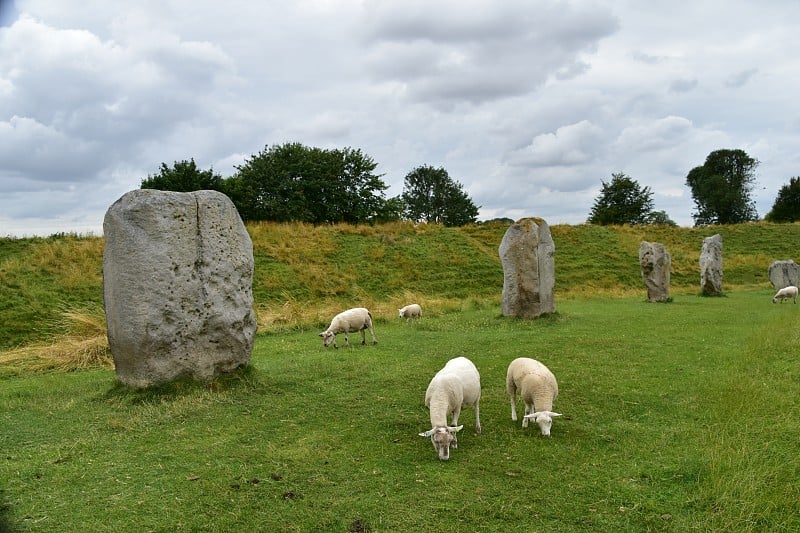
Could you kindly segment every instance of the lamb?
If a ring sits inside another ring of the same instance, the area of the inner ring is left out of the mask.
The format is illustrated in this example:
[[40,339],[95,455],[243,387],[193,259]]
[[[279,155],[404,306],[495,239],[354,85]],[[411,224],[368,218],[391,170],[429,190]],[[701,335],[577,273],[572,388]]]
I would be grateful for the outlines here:
[[792,298],[795,304],[797,304],[798,292],[798,287],[790,285],[779,290],[772,299],[772,303],[776,303],[779,299],[783,304],[783,300],[786,299]]
[[362,339],[362,346],[366,343],[365,329],[369,329],[373,341],[373,345],[378,343],[375,336],[372,321],[372,316],[368,309],[364,308],[352,308],[336,315],[327,329],[318,335],[323,338],[324,347],[328,347],[332,341],[335,348],[338,348],[336,340],[336,335],[340,333],[344,333],[346,346],[349,346],[349,333],[360,331]]
[[[430,410],[431,429],[418,435],[424,437],[430,437],[433,445],[438,454],[440,460],[447,461],[449,457],[450,447],[457,448],[457,433],[464,427],[457,425],[462,406],[474,406],[476,419],[476,431],[479,435],[481,431],[479,412],[479,402],[481,393],[480,376],[476,367],[467,357],[457,357],[448,361],[442,369],[438,371],[432,379],[426,391],[425,398],[425,404]],[[452,412],[452,426],[447,426],[447,415]]]
[[399,316],[408,320],[412,318],[420,318],[422,315],[422,310],[419,304],[410,304],[398,310]]
[[563,415],[551,411],[553,403],[558,395],[558,387],[556,378],[546,366],[537,360],[522,357],[512,361],[508,367],[506,381],[506,388],[511,404],[511,417],[513,421],[517,421],[516,404],[516,396],[518,388],[525,406],[525,415],[522,422],[522,427],[527,429],[529,419],[539,424],[542,435],[550,437],[552,418]]

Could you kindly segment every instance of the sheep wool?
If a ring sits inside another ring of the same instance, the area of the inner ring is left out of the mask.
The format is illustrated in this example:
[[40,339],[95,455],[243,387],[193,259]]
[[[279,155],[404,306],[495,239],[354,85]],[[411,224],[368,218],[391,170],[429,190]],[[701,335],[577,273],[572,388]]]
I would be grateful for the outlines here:
[[408,320],[414,318],[420,318],[422,315],[422,310],[420,304],[409,304],[398,310],[400,318],[405,318]]
[[784,299],[792,299],[796,305],[798,296],[798,288],[795,286],[787,286],[777,291],[775,295],[772,299],[772,303],[777,303],[779,299],[782,304]]
[[558,384],[555,376],[545,365],[538,361],[530,358],[517,358],[511,362],[507,370],[506,383],[506,389],[511,405],[511,417],[513,421],[517,421],[516,403],[518,390],[525,405],[525,413],[521,427],[526,428],[530,419],[539,425],[542,435],[550,436],[553,418],[562,415],[552,411],[553,403],[558,395]]
[[345,345],[349,347],[349,333],[356,332],[360,332],[362,339],[362,345],[366,344],[365,330],[368,329],[372,337],[373,345],[378,343],[374,332],[371,313],[365,308],[353,308],[335,315],[327,329],[318,335],[322,337],[324,347],[328,347],[332,341],[334,348],[338,348],[336,341],[336,335],[340,333],[344,333],[345,339]]
[[[429,384],[425,396],[425,404],[430,410],[431,429],[418,435],[424,437],[430,437],[440,460],[448,460],[450,447],[457,448],[457,438],[456,433],[464,427],[457,425],[462,408],[466,406],[474,406],[476,419],[476,433],[480,434],[481,430],[479,410],[479,403],[481,394],[480,377],[478,370],[472,362],[465,357],[458,357],[448,361],[442,369],[438,371]],[[447,416],[452,412],[452,425],[447,426]]]

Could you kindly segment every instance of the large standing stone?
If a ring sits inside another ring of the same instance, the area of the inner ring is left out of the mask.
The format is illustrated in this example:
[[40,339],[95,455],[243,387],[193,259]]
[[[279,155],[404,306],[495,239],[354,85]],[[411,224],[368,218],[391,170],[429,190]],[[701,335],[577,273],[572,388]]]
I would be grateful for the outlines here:
[[671,259],[669,253],[663,244],[657,243],[650,243],[646,241],[642,241],[639,251],[639,259],[642,278],[647,288],[648,298],[648,302],[664,302],[669,300],[669,294]]
[[709,296],[718,296],[722,295],[723,264],[722,257],[722,237],[718,233],[712,236],[704,238],[699,260],[701,283],[701,294]]
[[105,246],[103,258],[104,298],[109,343],[119,381],[131,387],[145,387],[184,376],[205,381],[247,365],[251,356],[256,326],[253,308],[252,279],[254,266],[252,242],[234,206],[228,197],[216,191],[199,191],[190,193],[168,192],[144,189],[132,191],[124,195],[108,209],[104,221]]
[[555,278],[554,259],[555,248],[547,222],[538,218],[522,218],[509,227],[500,244],[499,251],[504,273],[504,281],[502,297],[502,315],[526,318],[535,318],[545,313],[555,312],[554,289]]
[[792,260],[773,261],[768,270],[768,275],[773,287],[776,291],[788,286],[800,286],[800,266]]

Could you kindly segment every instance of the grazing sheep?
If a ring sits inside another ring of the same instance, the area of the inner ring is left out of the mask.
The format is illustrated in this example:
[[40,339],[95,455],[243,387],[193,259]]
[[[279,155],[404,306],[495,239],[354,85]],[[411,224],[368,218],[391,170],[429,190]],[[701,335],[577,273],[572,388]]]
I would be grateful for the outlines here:
[[418,318],[422,316],[422,310],[419,304],[410,304],[398,310],[399,316],[408,320],[412,318]]
[[[457,437],[456,433],[462,429],[464,425],[458,426],[458,419],[463,406],[474,406],[476,419],[476,432],[481,433],[479,413],[479,402],[481,393],[480,376],[476,367],[470,360],[464,357],[458,357],[448,361],[442,369],[438,371],[431,381],[426,391],[425,404],[430,410],[431,429],[418,435],[424,437],[430,437],[433,445],[438,454],[440,460],[448,460],[450,446],[457,449]],[[452,426],[447,426],[447,415],[452,412]]]
[[772,302],[775,303],[779,300],[783,303],[783,300],[792,298],[795,304],[797,304],[798,292],[798,288],[795,286],[787,286],[777,291],[774,297],[772,298]]
[[318,335],[323,338],[324,347],[328,347],[332,341],[335,348],[338,348],[336,340],[336,335],[340,333],[344,333],[345,339],[345,345],[349,347],[349,338],[348,333],[361,331],[362,345],[366,344],[365,329],[369,329],[373,341],[373,345],[377,343],[373,328],[371,313],[365,308],[353,308],[338,314],[333,318],[329,327]]
[[550,370],[543,364],[531,358],[517,358],[510,363],[507,371],[506,388],[511,404],[511,417],[513,421],[517,421],[516,404],[516,396],[518,388],[525,406],[525,415],[522,422],[522,427],[526,428],[530,419],[539,425],[542,435],[550,436],[553,417],[557,417],[562,415],[551,411],[553,403],[558,395],[558,387],[556,378]]

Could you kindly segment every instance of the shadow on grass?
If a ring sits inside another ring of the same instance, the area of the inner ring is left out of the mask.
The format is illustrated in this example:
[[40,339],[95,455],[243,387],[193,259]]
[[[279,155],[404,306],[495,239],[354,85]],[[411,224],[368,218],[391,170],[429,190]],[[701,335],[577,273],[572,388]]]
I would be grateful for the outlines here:
[[133,405],[155,402],[153,401],[169,401],[200,392],[219,393],[236,390],[252,390],[264,387],[261,377],[261,373],[251,365],[229,373],[224,374],[210,381],[199,381],[188,378],[181,378],[168,382],[141,389],[133,388],[117,382],[112,387],[102,398]]
[[21,530],[12,522],[11,509],[11,504],[6,501],[5,493],[4,489],[0,489],[0,532],[7,533],[13,533]]

